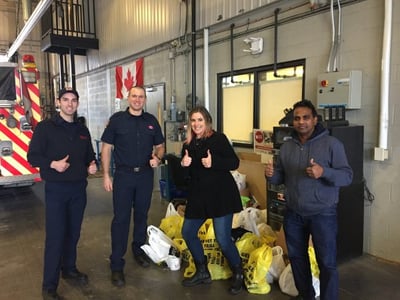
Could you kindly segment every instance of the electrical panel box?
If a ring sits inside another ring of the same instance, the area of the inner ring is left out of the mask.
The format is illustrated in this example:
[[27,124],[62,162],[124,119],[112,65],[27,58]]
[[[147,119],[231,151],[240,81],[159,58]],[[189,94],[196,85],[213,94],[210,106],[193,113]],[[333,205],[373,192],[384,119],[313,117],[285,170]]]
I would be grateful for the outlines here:
[[352,71],[333,72],[318,74],[317,93],[317,104],[318,108],[323,108],[331,106],[343,106],[347,109],[361,109],[361,94],[362,72],[358,70],[350,70]]

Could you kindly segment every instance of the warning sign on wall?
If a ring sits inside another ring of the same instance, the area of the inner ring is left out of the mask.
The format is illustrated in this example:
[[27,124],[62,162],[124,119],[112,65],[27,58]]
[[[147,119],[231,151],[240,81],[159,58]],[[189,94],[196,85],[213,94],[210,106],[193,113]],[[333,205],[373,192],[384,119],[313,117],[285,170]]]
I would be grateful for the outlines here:
[[270,153],[273,148],[272,137],[272,131],[268,131],[259,129],[254,129],[253,133],[254,147],[254,152],[259,153]]

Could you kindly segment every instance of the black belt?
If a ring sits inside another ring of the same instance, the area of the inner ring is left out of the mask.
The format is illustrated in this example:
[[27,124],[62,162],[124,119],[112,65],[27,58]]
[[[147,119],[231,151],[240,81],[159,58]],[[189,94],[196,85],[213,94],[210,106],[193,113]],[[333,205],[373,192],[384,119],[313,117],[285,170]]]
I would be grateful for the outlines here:
[[117,166],[116,169],[117,170],[128,172],[138,173],[143,172],[151,168],[149,167],[151,166],[140,166],[136,167],[124,166]]

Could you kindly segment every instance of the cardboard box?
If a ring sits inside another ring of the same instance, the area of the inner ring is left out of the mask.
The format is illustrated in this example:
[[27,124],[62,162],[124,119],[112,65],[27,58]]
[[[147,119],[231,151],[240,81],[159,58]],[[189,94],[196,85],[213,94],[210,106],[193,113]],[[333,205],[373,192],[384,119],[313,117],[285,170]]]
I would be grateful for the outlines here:
[[239,152],[238,156],[240,159],[240,164],[238,170],[241,173],[246,175],[246,184],[248,189],[250,193],[256,200],[259,204],[261,209],[266,209],[266,180],[264,174],[265,165],[261,161],[261,155],[253,153]]

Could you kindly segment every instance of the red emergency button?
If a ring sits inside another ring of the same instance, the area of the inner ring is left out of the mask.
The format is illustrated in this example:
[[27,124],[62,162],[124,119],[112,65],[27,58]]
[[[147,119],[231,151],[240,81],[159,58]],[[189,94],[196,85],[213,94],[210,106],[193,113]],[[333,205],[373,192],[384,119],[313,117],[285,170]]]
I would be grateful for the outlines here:
[[323,87],[327,87],[328,85],[328,80],[321,80],[320,85]]

